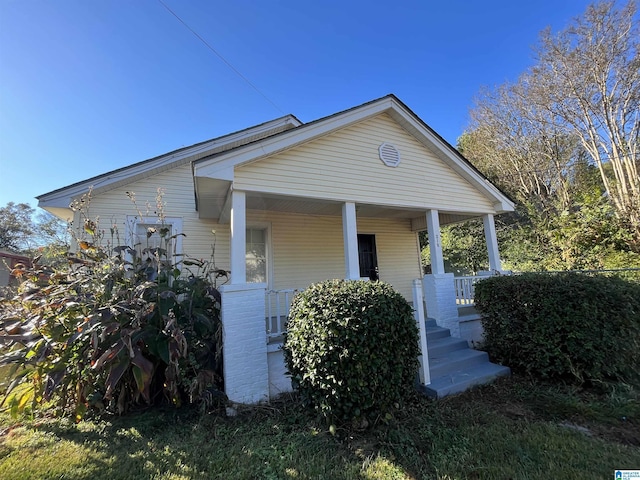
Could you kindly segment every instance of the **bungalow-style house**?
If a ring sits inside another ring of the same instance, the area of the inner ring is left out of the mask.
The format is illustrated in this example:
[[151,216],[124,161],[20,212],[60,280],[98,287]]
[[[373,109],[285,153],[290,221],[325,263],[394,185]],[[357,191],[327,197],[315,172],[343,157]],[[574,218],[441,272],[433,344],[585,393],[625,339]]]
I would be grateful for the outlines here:
[[[247,129],[164,154],[39,196],[39,205],[62,219],[74,219],[69,204],[92,188],[90,211],[107,231],[116,223],[133,243],[139,230],[158,220],[139,216],[126,193],[135,192],[137,200],[155,203],[158,188],[164,189],[165,220],[175,232],[183,232],[175,248],[197,258],[209,258],[215,234],[217,266],[231,271],[229,282],[221,287],[224,336],[223,357],[226,395],[238,403],[259,403],[291,388],[279,346],[291,293],[328,278],[379,279],[389,283],[414,305],[421,332],[422,364],[420,379],[434,397],[444,395],[509,372],[507,368],[489,364],[484,353],[469,349],[458,311],[468,299],[456,293],[469,290],[470,283],[462,284],[445,272],[440,239],[440,226],[482,216],[491,270],[501,271],[493,215],[514,210],[513,202],[395,96],[389,95],[342,112],[304,124],[291,114]],[[431,272],[424,276],[417,233],[427,230],[430,241]]]

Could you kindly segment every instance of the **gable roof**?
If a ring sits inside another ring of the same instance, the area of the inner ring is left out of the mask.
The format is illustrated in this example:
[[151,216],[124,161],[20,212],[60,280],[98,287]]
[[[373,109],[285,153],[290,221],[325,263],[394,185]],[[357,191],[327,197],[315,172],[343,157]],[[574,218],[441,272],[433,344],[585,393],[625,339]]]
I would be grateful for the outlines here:
[[[380,98],[349,109],[299,126],[293,129],[279,133],[255,142],[248,143],[228,151],[201,158],[193,163],[198,203],[206,204],[208,209],[217,204],[218,208],[223,208],[224,200],[219,196],[208,197],[198,188],[206,182],[219,181],[233,182],[235,168],[276,154],[314,140],[378,115],[387,114],[407,132],[437,156],[442,161],[492,201],[497,213],[514,210],[514,202],[490,181],[453,147],[422,120],[392,93]],[[207,214],[213,218],[218,215]]]
[[432,151],[446,164],[492,201],[497,213],[514,210],[514,202],[494,185],[452,146],[430,127],[392,93],[355,107],[304,124],[291,114],[243,130],[205,141],[87,179],[36,197],[39,201],[39,206],[62,218],[68,218],[72,215],[69,206],[73,198],[86,193],[91,187],[95,195],[180,165],[192,163],[196,192],[196,209],[203,203],[217,205],[217,209],[223,209],[224,198],[206,198],[202,186],[206,182],[216,182],[228,184],[233,180],[234,168],[284,151],[383,113],[390,115],[403,129]]

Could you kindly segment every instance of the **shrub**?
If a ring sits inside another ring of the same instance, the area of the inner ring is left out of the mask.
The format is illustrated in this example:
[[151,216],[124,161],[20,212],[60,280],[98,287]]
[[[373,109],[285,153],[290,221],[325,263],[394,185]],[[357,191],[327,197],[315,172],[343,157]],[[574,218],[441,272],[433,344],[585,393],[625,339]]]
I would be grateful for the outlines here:
[[594,277],[573,273],[556,274],[531,274],[492,277],[477,283],[475,290],[476,304],[482,315],[485,339],[484,347],[492,357],[518,371],[543,378],[566,379],[579,383],[612,380],[631,380],[638,377],[640,364],[640,286],[618,278]]
[[[17,296],[0,299],[0,344],[3,348],[0,365],[11,365],[11,381],[6,394],[13,414],[30,406],[33,410],[54,406],[60,414],[73,414],[78,420],[92,407],[123,413],[138,404],[172,403],[178,406],[186,401],[207,408],[223,398],[222,387],[220,297],[212,279],[219,273],[210,263],[184,257],[177,260],[166,247],[176,240],[164,226],[160,216],[157,230],[161,238],[160,247],[143,249],[144,259],[138,250],[127,245],[116,246],[117,232],[105,243],[93,220],[84,219],[84,237],[77,240],[79,251],[69,258],[71,267],[45,272],[34,259],[33,266],[14,271],[23,280]],[[197,267],[196,273],[189,272],[189,267]]]
[[388,413],[414,386],[419,354],[417,329],[410,304],[388,284],[380,282],[332,280],[313,285],[295,297],[290,311],[283,349],[287,367],[292,376],[292,381],[305,403],[318,409],[329,421],[356,422],[375,421],[378,415]]

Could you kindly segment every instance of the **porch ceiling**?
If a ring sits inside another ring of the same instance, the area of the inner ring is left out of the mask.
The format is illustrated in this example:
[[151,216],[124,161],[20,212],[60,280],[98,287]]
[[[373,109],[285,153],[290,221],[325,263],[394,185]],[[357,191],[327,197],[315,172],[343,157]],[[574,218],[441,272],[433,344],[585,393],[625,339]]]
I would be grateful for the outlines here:
[[[341,216],[343,203],[329,200],[304,198],[251,192],[247,192],[247,209],[254,210],[277,211],[276,212],[316,215]],[[426,218],[425,209],[401,207],[393,207],[360,203],[356,203],[356,213],[358,218],[391,218],[412,220],[412,226],[415,231],[426,230]],[[481,217],[479,213],[461,213],[439,212],[440,225],[458,223],[472,218]]]
[[201,219],[218,219],[221,215],[225,207],[225,204],[232,181],[200,177],[194,177],[197,210]]

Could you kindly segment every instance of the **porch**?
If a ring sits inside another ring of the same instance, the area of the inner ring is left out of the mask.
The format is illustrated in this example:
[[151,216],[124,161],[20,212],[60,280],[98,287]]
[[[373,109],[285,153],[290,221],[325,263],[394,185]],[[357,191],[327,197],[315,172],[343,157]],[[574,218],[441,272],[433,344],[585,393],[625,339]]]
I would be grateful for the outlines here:
[[[440,221],[455,221],[472,215],[441,212],[435,209],[420,212],[412,207],[403,209],[347,202],[340,204],[324,200],[287,199],[286,207],[282,197],[231,190],[227,208],[230,225],[230,258],[231,282],[221,288],[224,338],[225,390],[230,399],[242,403],[254,403],[266,400],[291,389],[280,348],[290,304],[296,291],[306,288],[309,284],[332,278],[355,280],[363,278],[387,281],[416,306],[416,317],[421,333],[421,367],[420,384],[427,386],[430,382],[426,319],[430,318],[456,338],[461,338],[459,307],[468,308],[472,301],[472,283],[453,279],[453,274],[445,272],[440,237]],[[491,267],[500,270],[493,214],[484,214],[485,232]],[[412,281],[422,271],[418,232],[426,228],[430,239],[431,274]],[[307,212],[314,207],[326,215],[311,215]]]
[[[507,367],[491,364],[486,353],[470,348],[482,340],[482,328],[479,314],[474,310],[474,284],[491,274],[483,271],[483,275],[460,277],[454,277],[455,305],[457,306],[460,337],[451,336],[451,329],[440,326],[435,319],[425,317],[423,283],[429,283],[428,277],[414,280],[413,304],[419,306],[415,308],[415,317],[420,330],[421,351],[428,353],[421,358],[420,379],[420,387],[425,394],[437,398],[465,390],[471,386],[489,382],[499,376],[509,375],[510,371]],[[281,348],[286,330],[286,322],[293,297],[300,290],[293,289],[269,290],[265,291],[266,333],[270,386],[270,398],[290,390],[291,386],[284,364]]]
[[[290,288],[277,290],[265,289],[265,318],[267,342],[271,344],[281,344],[286,330],[286,322],[294,296],[303,289]],[[455,276],[452,281],[455,294],[455,301],[458,311],[458,318],[462,321],[468,321],[479,317],[475,310],[475,292],[474,285],[479,281],[494,273],[489,271],[473,276]],[[412,298],[411,304],[415,304],[416,299]],[[424,280],[415,280],[421,282],[421,289]],[[461,338],[466,338],[463,334]]]

